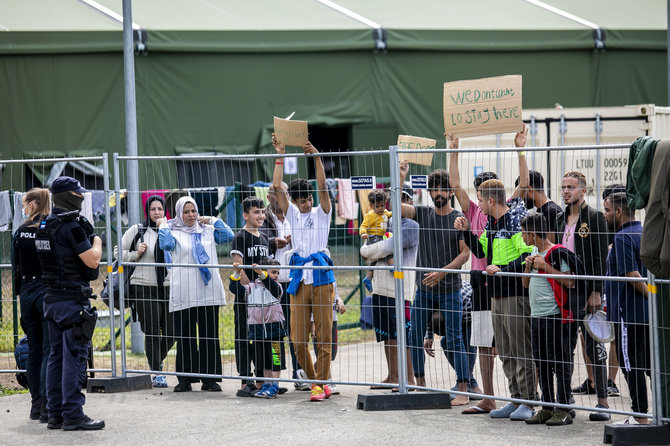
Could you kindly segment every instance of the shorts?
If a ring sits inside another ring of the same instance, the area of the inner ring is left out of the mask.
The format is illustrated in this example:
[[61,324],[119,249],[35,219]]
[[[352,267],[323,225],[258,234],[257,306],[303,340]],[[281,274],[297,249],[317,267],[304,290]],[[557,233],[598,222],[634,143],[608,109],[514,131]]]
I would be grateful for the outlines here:
[[472,270],[470,274],[470,283],[472,287],[472,311],[491,311],[491,300],[487,293],[486,278],[481,271]]
[[254,341],[255,346],[258,357],[258,361],[263,364],[263,368],[271,371],[276,372],[281,370],[280,349],[280,339],[265,339],[267,340]]
[[[377,342],[381,342],[390,339],[397,339],[396,320],[396,299],[390,297],[373,294],[372,299],[373,325]],[[408,339],[410,315],[409,312],[410,306],[409,301],[405,300],[405,316],[406,338]]]
[[488,310],[489,311],[472,311],[472,321],[470,345],[476,347],[494,347],[494,334],[492,320],[492,311]]

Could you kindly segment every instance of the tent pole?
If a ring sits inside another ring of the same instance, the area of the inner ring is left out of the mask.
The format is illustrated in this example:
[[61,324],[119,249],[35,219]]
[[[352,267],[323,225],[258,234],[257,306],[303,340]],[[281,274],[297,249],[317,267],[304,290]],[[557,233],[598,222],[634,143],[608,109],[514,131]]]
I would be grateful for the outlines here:
[[[135,79],[133,29],[131,0],[123,0],[123,45],[125,106],[126,156],[138,156],[137,133],[136,106]],[[139,210],[140,204],[139,197],[138,160],[128,160],[126,172],[128,195],[128,208],[129,226],[140,222]],[[131,324],[131,349],[133,353],[140,353],[144,352],[143,343],[143,336],[138,322]]]

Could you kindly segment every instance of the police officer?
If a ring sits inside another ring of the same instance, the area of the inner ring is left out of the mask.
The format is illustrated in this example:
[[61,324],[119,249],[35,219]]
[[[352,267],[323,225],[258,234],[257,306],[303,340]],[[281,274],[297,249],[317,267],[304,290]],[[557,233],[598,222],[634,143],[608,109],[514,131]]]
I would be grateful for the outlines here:
[[81,388],[85,386],[87,360],[97,315],[91,308],[89,300],[92,295],[89,281],[97,278],[102,251],[102,240],[94,234],[91,224],[80,214],[85,190],[76,179],[64,176],[53,181],[51,188],[54,209],[51,214],[40,222],[37,232],[35,242],[41,266],[43,280],[47,288],[44,303],[44,311],[48,326],[51,350],[46,373],[46,391],[49,429],[80,430],[95,430],[104,428],[105,424],[103,420],[93,420],[84,414],[82,407],[86,400]]
[[45,379],[47,362],[49,354],[49,340],[47,324],[44,318],[43,302],[46,290],[42,282],[40,265],[36,251],[35,242],[36,231],[41,220],[49,213],[50,205],[49,189],[35,188],[27,192],[23,197],[22,204],[26,220],[14,234],[12,246],[12,263],[15,287],[20,297],[21,317],[21,325],[27,337],[29,350],[28,361],[26,369],[29,389],[31,394],[31,402],[30,419],[37,420],[47,424],[48,418],[46,407]]

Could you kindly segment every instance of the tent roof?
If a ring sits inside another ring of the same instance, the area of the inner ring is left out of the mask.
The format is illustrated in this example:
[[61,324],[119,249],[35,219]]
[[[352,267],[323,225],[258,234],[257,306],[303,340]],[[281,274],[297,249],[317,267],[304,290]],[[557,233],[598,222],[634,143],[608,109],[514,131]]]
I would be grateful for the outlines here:
[[[553,12],[538,4],[549,4],[606,30],[606,46],[651,49],[665,48],[667,11],[665,0],[642,0],[636,3],[625,0],[480,0],[476,2],[421,0],[331,0],[386,29],[388,49],[484,51],[593,48],[593,29],[589,25]],[[133,21],[147,31],[149,51],[283,52],[290,51],[368,50],[375,49],[371,26],[332,8],[318,0],[256,0],[252,2],[228,0],[137,0],[133,2]],[[0,53],[119,51],[122,47],[121,23],[80,0],[0,0]],[[123,3],[119,0],[95,0],[101,5],[121,15]]]

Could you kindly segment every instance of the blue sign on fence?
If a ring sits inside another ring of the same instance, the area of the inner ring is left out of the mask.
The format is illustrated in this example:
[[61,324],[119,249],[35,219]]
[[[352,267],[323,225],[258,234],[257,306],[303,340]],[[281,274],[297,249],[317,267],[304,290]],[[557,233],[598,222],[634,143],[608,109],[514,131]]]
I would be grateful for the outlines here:
[[354,190],[358,190],[375,189],[376,187],[376,183],[375,176],[354,176],[350,178],[353,191]]
[[426,175],[411,175],[410,178],[411,188],[414,189],[427,189],[428,187],[428,176]]

